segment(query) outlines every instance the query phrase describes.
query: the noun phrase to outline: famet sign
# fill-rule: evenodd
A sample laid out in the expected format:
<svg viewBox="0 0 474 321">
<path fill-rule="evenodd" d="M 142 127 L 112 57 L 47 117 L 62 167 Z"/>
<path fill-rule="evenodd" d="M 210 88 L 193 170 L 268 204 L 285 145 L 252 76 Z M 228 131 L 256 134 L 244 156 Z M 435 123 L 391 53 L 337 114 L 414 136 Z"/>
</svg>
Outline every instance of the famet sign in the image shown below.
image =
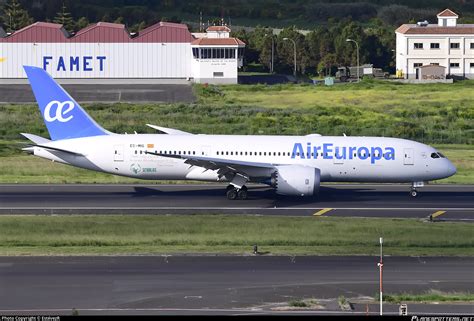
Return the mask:
<svg viewBox="0 0 474 321">
<path fill-rule="evenodd" d="M 359 147 L 335 146 L 331 143 L 326 143 L 321 146 L 313 146 L 308 142 L 306 145 L 306 151 L 301 143 L 295 143 L 293 149 L 291 157 L 293 159 L 297 158 L 304 159 L 317 159 L 319 155 L 324 159 L 333 159 L 344 160 L 349 159 L 349 160 L 357 158 L 363 160 L 369 159 L 373 165 L 378 160 L 384 159 L 387 160 L 395 160 L 395 149 L 392 147 Z"/>
<path fill-rule="evenodd" d="M 52 56 L 43 56 L 43 68 L 45 71 L 50 64 L 55 71 L 92 71 L 96 70 L 103 71 L 104 69 L 104 63 L 106 59 L 106 56 L 70 56 L 66 57 L 60 56 L 56 58 Z"/>
</svg>

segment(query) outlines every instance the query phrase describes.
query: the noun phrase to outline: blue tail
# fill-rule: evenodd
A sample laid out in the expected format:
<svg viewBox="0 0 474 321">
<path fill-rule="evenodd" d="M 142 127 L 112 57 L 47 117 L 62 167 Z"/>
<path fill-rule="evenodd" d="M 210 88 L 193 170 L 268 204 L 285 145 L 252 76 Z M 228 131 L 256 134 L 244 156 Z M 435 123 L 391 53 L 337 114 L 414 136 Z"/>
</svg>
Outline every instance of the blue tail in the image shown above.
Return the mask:
<svg viewBox="0 0 474 321">
<path fill-rule="evenodd" d="M 111 134 L 93 120 L 83 109 L 47 72 L 40 68 L 31 66 L 23 66 L 29 80 L 48 131 L 52 140 L 58 140 L 93 136 L 106 135 Z"/>
</svg>

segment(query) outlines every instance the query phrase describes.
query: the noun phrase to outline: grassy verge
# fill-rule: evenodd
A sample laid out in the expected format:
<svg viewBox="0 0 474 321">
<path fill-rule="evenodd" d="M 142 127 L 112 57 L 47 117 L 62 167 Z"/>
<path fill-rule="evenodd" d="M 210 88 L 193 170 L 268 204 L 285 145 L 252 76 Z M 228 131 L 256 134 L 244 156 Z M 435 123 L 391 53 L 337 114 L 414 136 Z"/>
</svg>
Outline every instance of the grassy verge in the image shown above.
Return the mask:
<svg viewBox="0 0 474 321">
<path fill-rule="evenodd" d="M 85 104 L 84 106 L 94 119 L 110 131 L 118 133 L 148 132 L 153 133 L 153 129 L 146 127 L 146 122 L 197 133 L 218 134 L 264 134 L 303 135 L 317 132 L 324 135 L 379 136 L 408 138 L 429 143 L 451 143 L 472 144 L 474 140 L 474 80 L 450 84 L 410 85 L 375 81 L 365 83 L 343 85 L 331 87 L 303 85 L 284 85 L 266 86 L 262 85 L 194 86 L 199 102 L 194 104 Z M 0 105 L 0 139 L 14 140 L 19 138 L 19 131 L 48 136 L 36 105 L 29 105 Z"/>
<path fill-rule="evenodd" d="M 413 219 L 366 219 L 342 218 L 231 216 L 226 215 L 172 216 L 132 216 L 99 215 L 95 216 L 0 216 L 0 255 L 91 255 L 136 254 L 211 253 L 242 254 L 251 254 L 253 244 L 259 245 L 259 251 L 275 255 L 283 254 L 294 255 L 377 255 L 379 250 L 378 238 L 384 236 L 384 253 L 388 255 L 433 255 L 437 256 L 474 255 L 474 240 L 472 236 L 472 228 L 469 224 L 455 223 L 437 224 L 421 222 Z"/>
<path fill-rule="evenodd" d="M 394 303 L 407 302 L 418 302 L 422 303 L 435 302 L 474 302 L 474 293 L 454 292 L 444 292 L 436 290 L 430 290 L 425 293 L 419 294 L 404 293 L 398 294 L 384 294 L 383 299 L 386 302 Z"/>
<path fill-rule="evenodd" d="M 29 155 L 12 155 L 0 157 L 0 183 L 116 183 L 132 184 L 135 183 L 154 183 L 158 181 L 147 181 L 123 177 L 81 169 L 70 166 L 57 163 Z M 435 182 L 438 183 L 447 183 L 474 184 L 474 147 L 467 145 L 438 145 L 437 148 L 441 151 L 454 163 L 458 170 L 458 173 L 452 177 Z M 166 183 L 171 183 L 167 180 Z"/>
</svg>

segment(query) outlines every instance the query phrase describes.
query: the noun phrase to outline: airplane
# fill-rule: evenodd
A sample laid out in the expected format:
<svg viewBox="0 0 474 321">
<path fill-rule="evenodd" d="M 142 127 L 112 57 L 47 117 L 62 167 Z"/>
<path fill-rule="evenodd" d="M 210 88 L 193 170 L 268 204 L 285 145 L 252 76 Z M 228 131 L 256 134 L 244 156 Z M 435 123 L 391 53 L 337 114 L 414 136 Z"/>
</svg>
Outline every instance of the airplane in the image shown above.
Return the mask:
<svg viewBox="0 0 474 321">
<path fill-rule="evenodd" d="M 415 198 L 418 194 L 417 188 L 424 186 L 424 182 L 450 177 L 456 173 L 456 168 L 445 156 L 434 148 L 418 142 L 404 139 L 381 137 L 324 136 L 313 134 L 302 136 L 238 135 L 216 135 L 196 134 L 149 124 L 148 126 L 157 130 L 161 134 L 118 134 L 110 132 L 96 123 L 76 101 L 41 67 L 23 66 L 27 75 L 51 139 L 27 133 L 21 134 L 33 143 L 22 149 L 34 155 L 57 162 L 96 171 L 123 176 L 148 180 L 193 180 L 215 182 L 227 182 L 226 196 L 229 200 L 244 199 L 248 198 L 247 183 L 260 183 L 270 185 L 279 195 L 300 196 L 317 196 L 321 182 L 411 183 L 410 195 Z"/>
</svg>

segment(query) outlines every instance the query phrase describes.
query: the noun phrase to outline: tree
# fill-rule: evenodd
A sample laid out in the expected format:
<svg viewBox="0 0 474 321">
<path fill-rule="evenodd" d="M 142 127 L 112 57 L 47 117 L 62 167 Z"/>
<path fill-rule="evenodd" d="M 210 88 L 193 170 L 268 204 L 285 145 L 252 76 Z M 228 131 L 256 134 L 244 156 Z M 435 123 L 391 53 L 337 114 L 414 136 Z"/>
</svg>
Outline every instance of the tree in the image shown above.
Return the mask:
<svg viewBox="0 0 474 321">
<path fill-rule="evenodd" d="M 3 9 L 4 9 L 4 14 L 2 18 L 4 22 L 8 32 L 13 32 L 31 24 L 34 21 L 29 16 L 28 12 L 22 8 L 18 0 L 8 0 L 5 5 Z"/>
<path fill-rule="evenodd" d="M 53 21 L 55 23 L 64 25 L 63 26 L 66 31 L 71 32 L 75 29 L 75 23 L 71 15 L 71 13 L 66 10 L 66 6 L 64 2 L 63 1 L 62 9 L 61 11 L 57 13 Z"/>
<path fill-rule="evenodd" d="M 77 31 L 86 27 L 90 24 L 88 19 L 85 17 L 80 17 L 76 23 L 75 28 L 76 32 Z"/>
<path fill-rule="evenodd" d="M 303 73 L 305 72 L 306 64 L 306 59 L 307 51 L 305 45 L 305 39 L 304 35 L 297 31 L 295 27 L 292 27 L 283 29 L 280 33 L 277 38 L 276 45 L 278 55 L 279 65 L 283 65 L 286 70 L 293 70 L 294 64 L 294 44 L 291 40 L 295 42 L 296 46 L 296 60 L 297 70 Z M 290 40 L 284 40 L 285 38 L 292 39 Z"/>
<path fill-rule="evenodd" d="M 324 56 L 319 63 L 318 66 L 317 70 L 320 75 L 324 75 L 326 76 L 331 75 L 331 70 L 332 68 L 337 66 L 337 58 L 338 58 L 335 53 L 329 53 Z"/>
</svg>

